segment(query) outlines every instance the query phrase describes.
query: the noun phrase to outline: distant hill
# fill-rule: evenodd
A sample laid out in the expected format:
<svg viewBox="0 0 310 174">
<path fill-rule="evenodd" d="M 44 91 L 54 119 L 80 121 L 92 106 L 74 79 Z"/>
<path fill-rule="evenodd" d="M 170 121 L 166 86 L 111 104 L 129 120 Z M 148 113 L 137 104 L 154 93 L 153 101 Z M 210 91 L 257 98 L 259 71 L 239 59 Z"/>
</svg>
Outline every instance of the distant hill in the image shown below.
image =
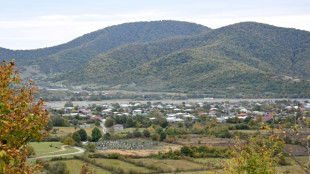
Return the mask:
<svg viewBox="0 0 310 174">
<path fill-rule="evenodd" d="M 259 23 L 247 22 L 232 25 L 211 31 L 200 35 L 167 39 L 159 41 L 140 44 L 131 44 L 123 46 L 100 55 L 90 61 L 79 69 L 65 74 L 57 78 L 57 80 L 63 79 L 67 84 L 79 85 L 85 83 L 90 83 L 103 84 L 113 86 L 121 85 L 122 88 L 127 89 L 170 91 L 203 91 L 229 94 L 230 93 L 236 95 L 240 93 L 249 95 L 274 96 L 279 96 L 280 93 L 282 97 L 297 95 L 300 97 L 309 95 L 310 61 L 310 32 L 291 29 L 281 28 Z"/>
<path fill-rule="evenodd" d="M 206 27 L 192 23 L 172 21 L 158 21 L 154 22 L 147 22 L 129 23 L 110 27 L 85 35 L 66 44 L 44 49 L 24 51 L 14 51 L 0 48 L 0 56 L 7 56 L 14 53 L 21 56 L 15 60 L 21 64 L 24 72 L 31 72 L 27 74 L 40 79 L 37 80 L 51 85 L 86 86 L 93 85 L 98 87 L 127 89 L 129 90 L 164 91 L 195 92 L 214 94 L 225 97 L 310 97 L 310 33 L 306 31 L 284 28 L 253 22 L 247 22 L 235 24 L 212 30 Z M 34 54 L 33 59 L 28 56 Z"/>
<path fill-rule="evenodd" d="M 65 44 L 49 48 L 34 50 L 16 50 L 16 51 L 4 49 L 0 49 L 0 58 L 5 59 L 9 59 L 14 58 L 19 64 L 32 66 L 36 65 L 40 72 L 46 74 L 64 72 L 77 68 L 90 60 L 99 54 L 122 45 L 132 43 L 140 43 L 154 41 L 172 37 L 194 35 L 209 31 L 210 29 L 204 26 L 188 22 L 170 21 L 156 21 L 152 22 L 139 22 L 122 24 L 109 27 L 84 35 Z"/>
</svg>

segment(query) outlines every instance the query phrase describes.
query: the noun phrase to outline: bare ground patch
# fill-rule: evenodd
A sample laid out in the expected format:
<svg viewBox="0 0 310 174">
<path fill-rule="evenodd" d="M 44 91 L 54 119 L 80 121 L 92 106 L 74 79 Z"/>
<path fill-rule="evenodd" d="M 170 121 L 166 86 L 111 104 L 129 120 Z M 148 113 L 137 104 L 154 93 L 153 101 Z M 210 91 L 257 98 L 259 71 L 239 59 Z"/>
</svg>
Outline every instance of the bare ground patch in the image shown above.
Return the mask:
<svg viewBox="0 0 310 174">
<path fill-rule="evenodd" d="M 121 155 L 128 156 L 148 156 L 154 154 L 158 154 L 158 152 L 168 152 L 170 150 L 180 150 L 182 146 L 180 145 L 166 145 L 168 146 L 163 146 L 156 148 L 151 149 L 137 150 L 132 150 L 116 149 L 112 149 L 100 150 L 97 152 L 102 153 L 120 153 Z"/>
</svg>

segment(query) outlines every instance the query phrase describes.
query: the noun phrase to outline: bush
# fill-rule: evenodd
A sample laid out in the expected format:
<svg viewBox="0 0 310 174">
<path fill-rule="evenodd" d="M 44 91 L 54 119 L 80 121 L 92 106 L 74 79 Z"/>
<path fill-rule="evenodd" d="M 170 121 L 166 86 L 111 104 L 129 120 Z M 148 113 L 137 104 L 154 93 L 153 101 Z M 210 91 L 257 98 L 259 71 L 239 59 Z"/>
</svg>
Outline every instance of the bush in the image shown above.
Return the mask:
<svg viewBox="0 0 310 174">
<path fill-rule="evenodd" d="M 87 148 L 88 151 L 91 152 L 95 152 L 96 146 L 96 145 L 92 143 L 88 143 Z"/>
<path fill-rule="evenodd" d="M 160 141 L 163 141 L 166 137 L 166 133 L 164 132 L 163 131 L 160 135 Z"/>
<path fill-rule="evenodd" d="M 69 171 L 65 163 L 63 162 L 58 162 L 56 163 L 50 167 L 50 171 L 55 174 L 69 174 Z"/>
<path fill-rule="evenodd" d="M 137 129 L 133 132 L 134 137 L 138 138 L 142 137 L 142 133 Z"/>
<path fill-rule="evenodd" d="M 146 128 L 143 132 L 144 137 L 149 138 L 150 137 L 150 133 Z"/>
<path fill-rule="evenodd" d="M 155 133 L 154 133 L 152 134 L 151 135 L 151 139 L 154 141 L 159 141 L 159 134 Z"/>
<path fill-rule="evenodd" d="M 117 153 L 110 153 L 106 156 L 110 159 L 120 159 L 122 157 L 121 154 Z"/>
<path fill-rule="evenodd" d="M 222 129 L 214 133 L 215 137 L 220 138 L 230 138 L 231 136 L 231 135 L 228 130 L 227 127 L 226 129 Z"/>
</svg>

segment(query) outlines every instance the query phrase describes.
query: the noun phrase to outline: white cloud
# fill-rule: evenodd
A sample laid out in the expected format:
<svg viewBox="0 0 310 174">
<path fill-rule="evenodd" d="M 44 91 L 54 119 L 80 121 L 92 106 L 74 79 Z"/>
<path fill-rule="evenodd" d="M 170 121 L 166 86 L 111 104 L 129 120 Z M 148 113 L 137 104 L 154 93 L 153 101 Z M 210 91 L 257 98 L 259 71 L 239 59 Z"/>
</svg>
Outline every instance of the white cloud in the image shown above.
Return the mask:
<svg viewBox="0 0 310 174">
<path fill-rule="evenodd" d="M 213 28 L 217 28 L 235 23 L 247 21 L 254 21 L 284 27 L 296 28 L 310 31 L 310 27 L 308 24 L 308 20 L 310 19 L 310 15 L 298 15 L 276 16 L 267 16 L 261 17 L 257 16 L 241 17 L 236 16 L 235 13 L 223 13 L 212 15 L 196 15 L 192 16 L 189 14 L 180 15 L 179 13 L 172 11 L 155 11 L 150 10 L 146 11 L 138 11 L 135 13 L 126 13 L 114 15 L 115 14 L 107 15 L 90 14 L 78 15 L 48 15 L 31 18 L 24 20 L 0 20 L 0 47 L 15 49 L 27 49 L 51 46 L 67 42 L 84 34 L 109 26 L 119 24 L 126 22 L 145 21 L 159 20 L 168 19 L 194 22 Z"/>
<path fill-rule="evenodd" d="M 159 20 L 164 19 L 167 14 L 162 12 L 162 14 L 150 11 L 146 12 L 139 12 L 135 14 L 104 15 L 94 15 L 90 14 L 84 15 L 56 15 L 42 16 L 35 18 L 24 20 L 4 21 L 0 21 L 0 47 L 4 47 L 14 49 L 28 49 L 51 46 L 67 42 L 75 38 L 87 33 L 109 26 L 123 23 L 128 22 L 142 21 Z"/>
</svg>

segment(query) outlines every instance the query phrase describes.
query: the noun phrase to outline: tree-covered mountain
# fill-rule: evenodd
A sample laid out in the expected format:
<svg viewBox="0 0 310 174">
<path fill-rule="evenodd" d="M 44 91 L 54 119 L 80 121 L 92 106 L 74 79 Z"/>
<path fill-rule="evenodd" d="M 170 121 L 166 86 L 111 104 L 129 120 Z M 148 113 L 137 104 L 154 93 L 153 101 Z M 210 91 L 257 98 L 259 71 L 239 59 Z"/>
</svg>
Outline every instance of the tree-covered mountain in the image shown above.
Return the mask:
<svg viewBox="0 0 310 174">
<path fill-rule="evenodd" d="M 278 27 L 259 23 L 247 22 L 235 24 L 212 30 L 206 27 L 192 23 L 173 21 L 157 21 L 155 22 L 145 22 L 129 23 L 110 27 L 87 34 L 65 44 L 49 48 L 34 50 L 16 50 L 0 49 L 0 57 L 15 57 L 17 64 L 21 64 L 24 72 L 31 71 L 30 75 L 36 77 L 42 74 L 48 76 L 43 76 L 44 82 L 48 81 L 52 84 L 63 84 L 71 86 L 92 84 L 109 88 L 116 87 L 133 90 L 166 91 L 175 91 L 186 92 L 195 91 L 220 94 L 224 96 L 233 97 L 245 95 L 249 97 L 255 96 L 310 97 L 310 32 Z"/>
<path fill-rule="evenodd" d="M 298 94 L 299 97 L 309 95 L 310 61 L 310 32 L 291 29 L 281 28 L 258 23 L 247 22 L 228 26 L 205 33 L 199 35 L 184 37 L 166 39 L 161 41 L 136 44 L 127 44 L 100 55 L 90 61 L 80 68 L 65 74 L 57 78 L 57 80 L 63 79 L 67 84 L 79 85 L 83 83 L 93 83 L 114 86 L 120 85 L 126 89 L 156 90 L 173 91 L 207 91 L 239 94 L 237 93 L 244 93 L 250 95 L 260 94 L 263 95 L 274 95 L 281 94 L 283 97 Z"/>
<path fill-rule="evenodd" d="M 14 58 L 16 62 L 22 64 L 22 65 L 35 66 L 39 69 L 39 72 L 47 74 L 52 73 L 56 73 L 69 71 L 79 67 L 99 54 L 122 45 L 132 43 L 140 43 L 154 41 L 172 37 L 194 35 L 209 31 L 210 29 L 204 26 L 188 22 L 170 21 L 155 21 L 151 22 L 139 22 L 122 24 L 109 27 L 84 35 L 65 44 L 53 47 L 34 50 L 16 50 L 0 49 L 0 58 L 5 59 L 10 59 Z"/>
</svg>

